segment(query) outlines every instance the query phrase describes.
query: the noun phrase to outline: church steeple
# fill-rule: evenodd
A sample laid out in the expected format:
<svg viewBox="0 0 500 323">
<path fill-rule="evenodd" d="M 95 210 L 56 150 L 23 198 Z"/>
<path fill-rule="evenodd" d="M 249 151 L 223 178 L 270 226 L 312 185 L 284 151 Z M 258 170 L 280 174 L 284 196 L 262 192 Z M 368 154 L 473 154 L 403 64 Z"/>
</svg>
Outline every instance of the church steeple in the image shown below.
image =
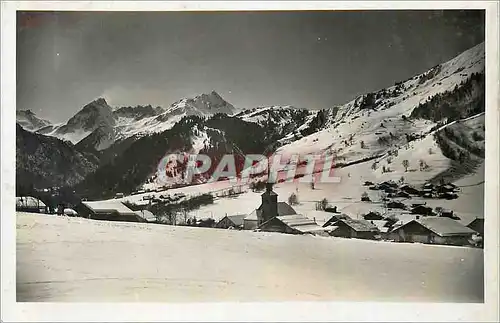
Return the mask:
<svg viewBox="0 0 500 323">
<path fill-rule="evenodd" d="M 266 191 L 261 194 L 262 202 L 262 221 L 259 225 L 277 216 L 278 216 L 278 209 L 277 205 L 278 205 L 277 199 L 278 195 L 273 191 L 273 183 L 268 181 L 266 184 Z"/>
</svg>

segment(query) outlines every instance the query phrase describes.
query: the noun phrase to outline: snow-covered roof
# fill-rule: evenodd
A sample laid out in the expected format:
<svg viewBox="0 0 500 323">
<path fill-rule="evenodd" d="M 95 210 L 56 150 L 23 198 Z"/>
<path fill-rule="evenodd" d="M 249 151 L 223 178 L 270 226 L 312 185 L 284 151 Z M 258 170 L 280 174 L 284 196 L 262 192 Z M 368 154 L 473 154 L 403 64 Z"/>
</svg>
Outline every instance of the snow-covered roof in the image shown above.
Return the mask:
<svg viewBox="0 0 500 323">
<path fill-rule="evenodd" d="M 449 236 L 467 234 L 472 234 L 476 232 L 454 220 L 447 217 L 425 217 L 415 221 L 431 231 L 443 237 L 445 236 Z"/>
<path fill-rule="evenodd" d="M 298 231 L 306 233 L 306 232 L 321 231 L 325 231 L 325 229 L 318 225 L 312 220 L 303 215 L 299 214 L 295 214 L 291 215 L 288 215 L 275 217 L 286 225 Z"/>
<path fill-rule="evenodd" d="M 342 219 L 337 222 L 343 222 L 354 230 L 358 232 L 369 232 L 376 231 L 378 230 L 376 226 L 369 221 L 365 220 L 349 219 Z"/>
<path fill-rule="evenodd" d="M 103 212 L 111 212 L 116 211 L 121 214 L 136 215 L 136 213 L 131 210 L 126 206 L 122 203 L 118 201 L 114 201 L 110 200 L 112 201 L 86 201 L 82 202 L 82 203 L 93 211 L 97 213 Z"/>
<path fill-rule="evenodd" d="M 135 213 L 144 219 L 148 221 L 154 221 L 156 220 L 156 216 L 150 211 L 148 210 L 139 210 L 141 211 L 137 211 L 133 212 Z"/>
<path fill-rule="evenodd" d="M 44 207 L 47 205 L 40 200 L 34 197 L 28 196 L 23 196 L 21 197 L 16 197 L 16 206 L 19 207 Z"/>
<path fill-rule="evenodd" d="M 74 210 L 70 208 L 65 208 L 63 211 L 64 214 L 67 215 L 77 215 L 78 213 Z"/>
</svg>

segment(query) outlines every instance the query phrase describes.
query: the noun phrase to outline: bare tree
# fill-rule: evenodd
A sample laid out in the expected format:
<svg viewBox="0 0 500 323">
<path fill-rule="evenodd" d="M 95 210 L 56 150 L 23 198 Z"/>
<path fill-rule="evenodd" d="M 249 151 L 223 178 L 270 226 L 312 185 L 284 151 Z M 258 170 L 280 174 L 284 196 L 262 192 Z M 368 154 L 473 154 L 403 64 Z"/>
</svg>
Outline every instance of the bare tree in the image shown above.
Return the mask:
<svg viewBox="0 0 500 323">
<path fill-rule="evenodd" d="M 408 170 L 409 165 L 409 161 L 405 159 L 405 160 L 402 161 L 402 164 L 405 169 L 405 172 L 409 171 Z"/>
<path fill-rule="evenodd" d="M 320 206 L 321 210 L 325 210 L 328 206 L 328 200 L 325 198 L 323 198 L 320 202 Z"/>
<path fill-rule="evenodd" d="M 292 193 L 288 198 L 288 203 L 291 205 L 297 205 L 298 203 L 298 196 L 294 193 Z"/>
</svg>

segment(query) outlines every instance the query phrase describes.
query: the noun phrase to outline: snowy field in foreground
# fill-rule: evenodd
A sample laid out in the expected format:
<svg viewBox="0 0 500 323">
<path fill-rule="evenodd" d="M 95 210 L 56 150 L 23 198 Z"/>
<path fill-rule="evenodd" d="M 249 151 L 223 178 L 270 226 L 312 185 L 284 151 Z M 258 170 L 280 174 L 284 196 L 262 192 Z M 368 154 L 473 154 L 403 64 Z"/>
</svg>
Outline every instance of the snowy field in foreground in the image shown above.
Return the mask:
<svg viewBox="0 0 500 323">
<path fill-rule="evenodd" d="M 483 302 L 483 253 L 480 249 L 366 241 L 362 240 L 291 235 L 130 223 L 117 223 L 73 218 L 17 213 L 17 301 L 256 301 L 299 300 L 331 300 L 465 302 Z"/>
</svg>

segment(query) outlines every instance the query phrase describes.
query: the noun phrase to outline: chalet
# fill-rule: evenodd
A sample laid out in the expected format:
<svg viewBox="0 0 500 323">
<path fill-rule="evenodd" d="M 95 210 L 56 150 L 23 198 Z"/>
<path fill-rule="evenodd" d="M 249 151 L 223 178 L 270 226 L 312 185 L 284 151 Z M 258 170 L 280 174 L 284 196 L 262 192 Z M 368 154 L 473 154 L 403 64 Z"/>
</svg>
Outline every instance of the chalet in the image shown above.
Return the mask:
<svg viewBox="0 0 500 323">
<path fill-rule="evenodd" d="M 440 198 L 450 200 L 458 198 L 458 194 L 457 194 L 453 192 L 442 192 L 444 193 L 439 193 L 438 196 Z"/>
<path fill-rule="evenodd" d="M 467 227 L 475 231 L 481 235 L 482 236 L 484 236 L 484 218 L 477 218 L 467 225 Z"/>
<path fill-rule="evenodd" d="M 399 185 L 395 182 L 391 180 L 387 181 L 385 181 L 380 184 L 381 185 L 387 186 L 388 187 L 397 188 L 398 186 Z"/>
<path fill-rule="evenodd" d="M 411 211 L 412 214 L 418 214 L 428 216 L 434 215 L 433 210 L 431 207 L 427 207 L 423 205 L 419 205 L 412 208 Z"/>
<path fill-rule="evenodd" d="M 393 197 L 409 198 L 411 198 L 411 195 L 408 193 L 403 191 L 399 191 L 393 195 L 395 196 Z"/>
<path fill-rule="evenodd" d="M 391 238 L 398 242 L 415 242 L 431 244 L 460 245 L 462 246 L 471 244 L 472 237 L 475 231 L 462 225 L 458 222 L 452 219 L 444 217 L 427 217 L 419 219 L 413 220 L 403 225 L 393 229 L 391 232 Z"/>
<path fill-rule="evenodd" d="M 422 187 L 423 190 L 427 189 L 434 190 L 434 185 L 431 183 L 425 183 Z"/>
<path fill-rule="evenodd" d="M 447 193 L 454 193 L 456 189 L 456 186 L 451 184 L 446 184 L 444 185 L 437 185 L 435 189 L 438 194 Z"/>
<path fill-rule="evenodd" d="M 344 214 L 337 214 L 335 215 L 334 215 L 323 224 L 323 227 L 328 227 L 332 225 L 335 225 L 336 222 L 342 219 L 350 219 L 350 217 L 348 215 Z"/>
<path fill-rule="evenodd" d="M 383 218 L 383 216 L 378 212 L 370 211 L 370 212 L 362 216 L 366 220 L 382 220 Z"/>
<path fill-rule="evenodd" d="M 412 186 L 408 185 L 409 184 L 405 184 L 399 187 L 400 191 L 404 192 L 408 194 L 419 195 L 420 193 L 420 191 Z"/>
<path fill-rule="evenodd" d="M 30 196 L 23 196 L 19 197 L 16 197 L 16 211 L 28 212 L 37 213 L 46 213 L 47 209 L 47 207 L 45 203 L 38 199 L 34 197 Z"/>
<path fill-rule="evenodd" d="M 441 218 L 442 217 L 446 217 L 457 220 L 458 218 L 459 220 L 459 218 L 455 216 L 453 211 L 448 209 L 442 209 L 440 213 Z"/>
<path fill-rule="evenodd" d="M 78 214 L 82 217 L 97 220 L 117 221 L 132 222 L 145 222 L 147 221 L 137 214 L 122 203 L 118 201 L 82 201 L 78 206 Z"/>
<path fill-rule="evenodd" d="M 244 225 L 244 220 L 247 215 L 245 214 L 236 214 L 238 215 L 233 215 L 229 216 L 227 215 L 220 220 L 215 226 L 217 228 L 227 229 L 231 228 L 238 229 L 243 229 Z"/>
<path fill-rule="evenodd" d="M 419 202 L 415 203 L 412 203 L 412 208 L 419 207 L 417 206 L 422 206 L 426 205 L 426 202 Z"/>
<path fill-rule="evenodd" d="M 386 193 L 390 193 L 392 194 L 397 193 L 397 188 L 389 185 L 385 184 L 385 182 L 383 183 L 378 185 L 379 190 L 383 190 Z"/>
<path fill-rule="evenodd" d="M 376 240 L 381 238 L 380 232 L 376 226 L 370 222 L 366 220 L 345 219 L 341 219 L 335 223 L 336 229 L 329 234 L 333 236 L 349 238 L 368 239 Z"/>
<path fill-rule="evenodd" d="M 421 192 L 421 196 L 425 198 L 431 198 L 433 197 L 433 193 L 434 191 L 430 188 L 424 188 Z"/>
<path fill-rule="evenodd" d="M 295 215 L 276 216 L 265 222 L 259 226 L 259 230 L 267 232 L 278 232 L 290 234 L 304 234 L 323 235 L 327 235 L 326 233 L 327 229 L 320 226 L 313 220 L 306 217 L 306 216 L 299 214 L 293 214 Z"/>
<path fill-rule="evenodd" d="M 390 209 L 406 209 L 406 205 L 403 203 L 399 201 L 389 201 L 391 202 L 387 203 L 386 207 Z"/>
</svg>

